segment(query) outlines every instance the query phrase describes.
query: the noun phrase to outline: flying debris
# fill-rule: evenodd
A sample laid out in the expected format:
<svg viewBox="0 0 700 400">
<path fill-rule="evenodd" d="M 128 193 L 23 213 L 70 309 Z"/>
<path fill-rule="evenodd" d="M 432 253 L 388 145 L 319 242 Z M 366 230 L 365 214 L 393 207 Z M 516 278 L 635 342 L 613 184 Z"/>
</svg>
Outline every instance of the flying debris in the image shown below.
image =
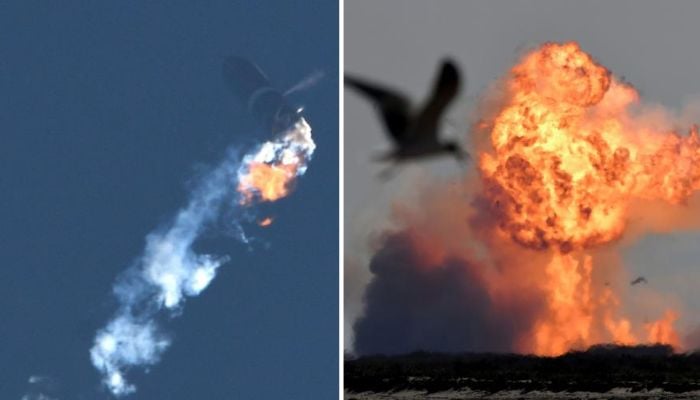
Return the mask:
<svg viewBox="0 0 700 400">
<path fill-rule="evenodd" d="M 301 109 L 297 109 L 290 106 L 285 97 L 281 92 L 274 88 L 267 77 L 258 66 L 248 60 L 232 55 L 225 60 L 223 68 L 223 76 L 229 87 L 245 107 L 248 113 L 252 115 L 264 130 L 273 134 L 285 132 L 294 127 L 301 118 Z"/>
<path fill-rule="evenodd" d="M 259 221 L 258 224 L 261 227 L 267 227 L 271 225 L 273 221 L 273 218 L 271 217 L 265 217 L 265 218 Z"/>
<path fill-rule="evenodd" d="M 403 95 L 397 92 L 355 77 L 345 75 L 345 83 L 377 104 L 390 138 L 394 143 L 395 149 L 379 159 L 383 160 L 404 161 L 424 157 L 445 154 L 451 154 L 461 162 L 469 156 L 456 142 L 438 140 L 438 135 L 440 120 L 449 103 L 455 98 L 459 90 L 460 80 L 458 69 L 452 61 L 446 60 L 442 65 L 431 95 L 422 109 L 416 112 L 412 111 L 409 100 Z"/>
<path fill-rule="evenodd" d="M 646 277 L 640 276 L 630 282 L 631 287 L 632 286 L 643 283 L 645 284 L 648 283 L 647 279 L 645 278 Z"/>
</svg>

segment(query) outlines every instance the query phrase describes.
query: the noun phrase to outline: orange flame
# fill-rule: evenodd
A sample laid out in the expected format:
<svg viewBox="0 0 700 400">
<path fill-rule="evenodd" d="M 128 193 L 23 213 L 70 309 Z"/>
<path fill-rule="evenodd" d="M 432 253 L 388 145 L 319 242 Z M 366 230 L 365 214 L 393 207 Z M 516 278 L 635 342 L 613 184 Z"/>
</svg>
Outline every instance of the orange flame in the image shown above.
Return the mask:
<svg viewBox="0 0 700 400">
<path fill-rule="evenodd" d="M 672 310 L 667 310 L 665 313 L 663 318 L 657 321 L 649 323 L 645 326 L 648 336 L 647 340 L 652 343 L 665 343 L 670 344 L 676 347 L 680 347 L 680 340 L 672 324 L 678 319 L 677 313 Z"/>
<path fill-rule="evenodd" d="M 238 190 L 243 196 L 241 202 L 243 204 L 249 204 L 256 195 L 263 201 L 274 201 L 286 196 L 289 192 L 291 183 L 297 175 L 298 168 L 298 164 L 269 164 L 261 162 L 252 162 L 248 167 L 248 173 L 239 179 Z"/>
<path fill-rule="evenodd" d="M 541 354 L 560 354 L 572 348 L 607 341 L 629 344 L 637 343 L 641 330 L 635 330 L 630 320 L 618 315 L 619 297 L 610 287 L 598 288 L 593 284 L 595 265 L 587 250 L 616 240 L 624 233 L 632 200 L 661 200 L 671 204 L 682 204 L 700 185 L 700 139 L 694 127 L 688 137 L 664 130 L 630 110 L 638 104 L 638 93 L 633 87 L 617 81 L 607 69 L 597 63 L 575 43 L 545 45 L 527 55 L 511 71 L 505 83 L 503 104 L 492 121 L 479 121 L 476 128 L 488 131 L 492 150 L 480 154 L 479 166 L 491 212 L 498 220 L 495 234 L 503 240 L 511 240 L 525 247 L 552 253 L 540 284 L 546 300 L 546 311 L 534 325 L 526 350 Z M 646 325 L 647 341 L 680 345 L 673 324 L 679 314 L 670 309 L 660 320 Z"/>
</svg>

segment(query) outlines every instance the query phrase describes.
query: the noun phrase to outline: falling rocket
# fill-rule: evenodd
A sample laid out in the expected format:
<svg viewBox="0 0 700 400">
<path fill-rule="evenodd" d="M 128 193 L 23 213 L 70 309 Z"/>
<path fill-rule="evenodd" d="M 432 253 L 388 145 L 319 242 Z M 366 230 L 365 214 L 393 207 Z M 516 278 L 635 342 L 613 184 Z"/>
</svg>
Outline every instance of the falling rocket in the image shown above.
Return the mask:
<svg viewBox="0 0 700 400">
<path fill-rule="evenodd" d="M 315 148 L 310 127 L 301 114 L 301 109 L 296 109 L 289 104 L 284 94 L 274 88 L 267 77 L 258 66 L 248 60 L 235 56 L 226 58 L 223 67 L 223 76 L 229 87 L 249 113 L 272 139 L 262 144 L 257 152 L 249 154 L 244 158 L 238 176 L 238 191 L 242 195 L 241 204 L 248 204 L 255 198 L 261 201 L 274 201 L 288 194 L 296 177 L 303 174 Z"/>
<path fill-rule="evenodd" d="M 261 127 L 274 135 L 287 131 L 300 121 L 301 117 L 300 110 L 290 106 L 285 97 L 281 92 L 274 88 L 267 77 L 258 66 L 248 60 L 232 55 L 225 60 L 223 68 L 223 75 L 226 82 L 232 91 L 238 98 L 249 114 L 253 116 Z"/>
</svg>

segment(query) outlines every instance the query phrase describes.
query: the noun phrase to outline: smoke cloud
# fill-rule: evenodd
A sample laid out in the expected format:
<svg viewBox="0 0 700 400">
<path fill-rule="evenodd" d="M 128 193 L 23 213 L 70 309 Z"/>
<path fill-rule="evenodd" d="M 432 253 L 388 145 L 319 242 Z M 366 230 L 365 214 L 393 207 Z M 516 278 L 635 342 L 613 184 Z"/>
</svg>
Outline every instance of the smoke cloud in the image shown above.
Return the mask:
<svg viewBox="0 0 700 400">
<path fill-rule="evenodd" d="M 359 354 L 398 354 L 421 350 L 448 352 L 487 351 L 515 351 L 513 346 L 519 334 L 528 329 L 539 305 L 536 298 L 523 296 L 521 302 L 504 309 L 493 301 L 480 274 L 480 267 L 469 261 L 457 258 L 449 258 L 437 263 L 420 256 L 409 231 L 388 235 L 370 263 L 370 269 L 374 277 L 366 290 L 364 315 L 355 322 L 355 351 Z"/>
<path fill-rule="evenodd" d="M 292 170 L 293 174 L 276 183 L 286 188 L 290 186 L 294 178 L 303 174 L 315 148 L 309 125 L 302 118 L 295 126 L 276 140 L 262 144 L 254 151 L 244 156 L 241 162 L 234 151 L 229 151 L 221 163 L 202 177 L 190 195 L 187 205 L 178 211 L 170 223 L 148 235 L 143 255 L 118 278 L 113 288 L 119 307 L 112 319 L 97 332 L 90 354 L 93 365 L 101 373 L 104 385 L 117 397 L 134 392 L 137 388 L 126 380 L 125 373 L 135 367 L 147 367 L 158 363 L 165 350 L 171 345 L 172 339 L 157 322 L 164 317 L 174 317 L 180 314 L 186 298 L 196 296 L 206 289 L 215 277 L 219 267 L 228 261 L 229 257 L 195 253 L 193 246 L 200 234 L 218 218 L 224 207 L 248 207 L 254 199 L 260 198 L 261 188 L 255 185 L 237 189 L 236 182 L 246 178 L 252 162 L 274 169 Z M 246 241 L 245 236 L 241 234 L 240 240 Z"/>
</svg>

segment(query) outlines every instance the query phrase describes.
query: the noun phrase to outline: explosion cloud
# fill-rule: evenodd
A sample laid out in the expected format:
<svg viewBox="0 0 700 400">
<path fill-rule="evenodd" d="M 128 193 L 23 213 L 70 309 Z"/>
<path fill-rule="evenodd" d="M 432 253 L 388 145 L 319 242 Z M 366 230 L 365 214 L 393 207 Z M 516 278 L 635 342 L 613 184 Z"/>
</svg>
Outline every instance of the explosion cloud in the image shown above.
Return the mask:
<svg viewBox="0 0 700 400">
<path fill-rule="evenodd" d="M 700 138 L 694 125 L 685 136 L 676 132 L 669 113 L 652 112 L 641 103 L 637 90 L 621 81 L 574 43 L 547 43 L 525 55 L 500 83 L 497 101 L 482 107 L 474 130 L 477 141 L 479 182 L 465 178 L 459 195 L 432 184 L 423 195 L 419 211 L 404 207 L 395 214 L 403 228 L 382 242 L 370 265 L 374 276 L 366 292 L 365 314 L 355 324 L 356 350 L 360 353 L 398 352 L 396 348 L 381 345 L 376 335 L 403 337 L 399 342 L 410 344 L 400 350 L 504 350 L 553 355 L 603 342 L 630 344 L 649 342 L 684 346 L 674 325 L 683 315 L 669 303 L 665 311 L 645 323 L 625 314 L 621 296 L 619 244 L 641 204 L 691 214 L 690 198 L 700 187 Z M 385 253 L 396 248 L 396 237 L 412 236 L 401 257 L 386 258 Z M 386 307 L 393 302 L 412 309 L 401 311 L 402 321 L 387 321 Z M 469 270 L 428 290 L 457 265 Z M 391 285 L 389 281 L 406 284 L 399 290 L 380 290 Z M 417 305 L 409 301 L 417 292 L 426 294 Z M 514 320 L 514 309 L 526 309 L 519 320 Z M 461 345 L 449 345 L 454 335 L 462 337 Z M 456 307 L 465 321 L 455 322 Z M 423 277 L 412 280 L 419 265 Z M 440 325 L 441 337 L 432 328 Z M 454 284 L 454 278 L 469 281 Z M 455 284 L 465 289 L 453 291 Z M 430 340 L 415 339 L 432 336 Z"/>
<path fill-rule="evenodd" d="M 121 275 L 113 289 L 120 307 L 115 315 L 97 334 L 90 353 L 93 364 L 102 374 L 104 384 L 116 397 L 135 392 L 135 387 L 126 380 L 125 373 L 135 367 L 147 367 L 156 363 L 171 343 L 171 339 L 158 324 L 158 320 L 164 316 L 176 317 L 182 309 L 185 298 L 199 295 L 215 278 L 217 270 L 229 258 L 195 253 L 192 246 L 209 224 L 215 221 L 224 207 L 251 206 L 256 201 L 274 201 L 288 194 L 293 180 L 304 173 L 315 148 L 309 124 L 302 117 L 294 126 L 275 140 L 262 144 L 259 148 L 243 157 L 243 161 L 239 162 L 234 152 L 230 152 L 219 165 L 202 178 L 190 197 L 188 204 L 177 213 L 170 224 L 147 235 L 145 249 L 138 261 Z M 288 172 L 282 175 L 256 173 L 257 168 L 283 169 Z"/>
<path fill-rule="evenodd" d="M 315 145 L 311 137 L 311 129 L 303 118 L 293 128 L 279 140 L 272 142 L 267 142 L 255 153 L 244 156 L 243 166 L 238 173 L 238 190 L 243 196 L 241 203 L 248 204 L 256 198 L 262 201 L 274 201 L 287 195 L 293 182 L 293 178 L 304 173 L 306 168 L 305 160 L 311 157 L 315 149 Z"/>
</svg>

